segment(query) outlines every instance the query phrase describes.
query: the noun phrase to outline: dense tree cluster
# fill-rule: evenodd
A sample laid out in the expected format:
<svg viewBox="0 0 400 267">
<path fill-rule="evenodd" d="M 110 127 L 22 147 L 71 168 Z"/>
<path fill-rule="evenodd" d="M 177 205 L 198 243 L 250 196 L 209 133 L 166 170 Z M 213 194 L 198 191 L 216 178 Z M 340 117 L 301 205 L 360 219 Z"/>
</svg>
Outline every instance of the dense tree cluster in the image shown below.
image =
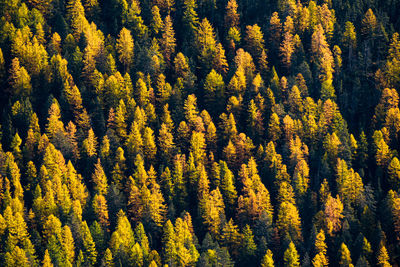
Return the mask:
<svg viewBox="0 0 400 267">
<path fill-rule="evenodd" d="M 400 82 L 400 1 L 282 0 L 41 0 L 0 0 L 0 266 L 223 266 L 397 266 L 400 258 L 400 113 L 399 104 Z"/>
</svg>

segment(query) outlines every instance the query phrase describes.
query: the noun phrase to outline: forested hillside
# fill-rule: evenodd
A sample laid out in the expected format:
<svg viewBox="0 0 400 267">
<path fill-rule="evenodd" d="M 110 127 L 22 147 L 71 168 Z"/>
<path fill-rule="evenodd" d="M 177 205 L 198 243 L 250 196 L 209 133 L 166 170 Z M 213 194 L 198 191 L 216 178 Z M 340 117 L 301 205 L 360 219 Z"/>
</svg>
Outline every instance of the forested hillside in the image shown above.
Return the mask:
<svg viewBox="0 0 400 267">
<path fill-rule="evenodd" d="M 400 79 L 400 0 L 0 0 L 0 266 L 260 266 L 264 267 L 331 266 L 397 266 L 400 261 L 400 119 L 399 101 Z"/>
</svg>

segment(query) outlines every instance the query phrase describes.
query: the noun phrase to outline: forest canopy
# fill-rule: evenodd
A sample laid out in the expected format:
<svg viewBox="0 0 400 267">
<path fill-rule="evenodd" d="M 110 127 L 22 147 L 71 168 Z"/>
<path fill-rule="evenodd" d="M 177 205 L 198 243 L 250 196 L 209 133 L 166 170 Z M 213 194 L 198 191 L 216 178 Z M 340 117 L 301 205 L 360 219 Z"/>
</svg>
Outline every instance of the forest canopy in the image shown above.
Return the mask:
<svg viewBox="0 0 400 267">
<path fill-rule="evenodd" d="M 400 261 L 400 116 L 399 102 L 400 82 L 400 1 L 365 0 L 0 0 L 0 266 L 152 266 L 282 266 L 286 267 L 309 266 L 397 266 Z"/>
</svg>

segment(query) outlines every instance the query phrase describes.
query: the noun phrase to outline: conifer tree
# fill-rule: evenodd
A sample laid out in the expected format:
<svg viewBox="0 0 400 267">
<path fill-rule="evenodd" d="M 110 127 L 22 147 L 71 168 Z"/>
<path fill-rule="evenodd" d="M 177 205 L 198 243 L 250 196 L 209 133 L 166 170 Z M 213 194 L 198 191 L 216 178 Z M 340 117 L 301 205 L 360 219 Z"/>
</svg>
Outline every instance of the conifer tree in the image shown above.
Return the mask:
<svg viewBox="0 0 400 267">
<path fill-rule="evenodd" d="M 119 55 L 119 59 L 120 61 L 124 66 L 126 72 L 129 72 L 129 69 L 133 61 L 134 46 L 134 42 L 131 33 L 128 29 L 124 28 L 120 31 L 119 37 L 118 35 L 117 45 L 116 47 Z"/>
<path fill-rule="evenodd" d="M 289 246 L 288 247 L 284 253 L 284 266 L 287 267 L 296 267 L 300 266 L 299 257 L 297 250 L 293 242 L 290 242 Z"/>
<path fill-rule="evenodd" d="M 10 76 L 9 81 L 11 88 L 12 91 L 10 93 L 14 96 L 28 96 L 30 95 L 32 90 L 31 79 L 26 69 L 22 66 L 20 66 L 20 63 L 18 58 L 14 58 L 12 61 L 10 71 Z"/>
<path fill-rule="evenodd" d="M 195 9 L 197 8 L 197 4 L 195 0 L 184 0 L 183 5 L 184 3 L 183 10 L 183 23 L 188 31 L 189 31 L 192 37 L 195 33 L 199 24 L 199 19 L 197 13 Z"/>
<path fill-rule="evenodd" d="M 107 228 L 109 225 L 109 217 L 107 203 L 105 197 L 102 195 L 95 195 L 94 199 L 93 200 L 93 209 L 99 223 L 105 228 Z"/>
<path fill-rule="evenodd" d="M 243 259 L 244 264 L 246 262 L 250 263 L 254 261 L 254 257 L 257 249 L 257 246 L 255 242 L 254 243 L 254 238 L 253 233 L 249 225 L 246 225 L 243 230 L 242 239 L 241 252 Z"/>
<path fill-rule="evenodd" d="M 208 18 L 204 18 L 201 22 L 199 26 L 197 31 L 196 38 L 198 49 L 199 60 L 200 60 L 204 68 L 207 72 L 212 66 L 209 64 L 212 63 L 217 51 L 216 52 L 216 47 L 217 43 L 215 39 L 216 38 L 213 27 L 207 19 Z"/>
<path fill-rule="evenodd" d="M 171 18 L 168 14 L 164 21 L 164 26 L 162 31 L 162 35 L 160 43 L 161 47 L 163 51 L 164 57 L 168 65 L 171 63 L 171 58 L 172 56 L 175 52 L 176 45 L 175 34 L 172 23 L 172 19 Z"/>
<path fill-rule="evenodd" d="M 339 253 L 340 257 L 340 261 L 339 262 L 340 266 L 355 266 L 350 262 L 352 262 L 350 252 L 346 245 L 343 243 L 342 242 Z"/>
<path fill-rule="evenodd" d="M 281 205 L 279 209 L 277 224 L 278 227 L 283 237 L 285 233 L 289 233 L 289 234 L 293 240 L 298 241 L 302 240 L 301 228 L 301 224 L 300 220 L 299 213 L 296 207 L 293 203 L 288 202 L 284 201 Z"/>
<path fill-rule="evenodd" d="M 151 10 L 152 16 L 150 27 L 154 35 L 158 35 L 158 34 L 163 27 L 164 25 L 160 14 L 160 10 L 158 6 L 156 5 L 154 5 Z"/>
<path fill-rule="evenodd" d="M 262 260 L 261 265 L 261 267 L 273 267 L 275 266 L 273 258 L 273 254 L 272 254 L 271 250 L 268 249 Z"/>
<path fill-rule="evenodd" d="M 256 24 L 251 26 L 246 26 L 246 33 L 245 40 L 248 49 L 253 58 L 257 59 L 261 57 L 261 53 L 265 50 L 265 43 L 263 33 L 261 32 L 261 28 Z"/>
<path fill-rule="evenodd" d="M 225 18 L 224 16 L 226 30 L 227 29 L 229 29 L 233 27 L 237 27 L 239 24 L 240 15 L 238 13 L 237 8 L 238 10 L 238 5 L 236 1 L 237 0 L 229 0 L 225 8 L 226 9 Z"/>
<path fill-rule="evenodd" d="M 94 172 L 92 175 L 92 181 L 94 182 L 97 193 L 102 195 L 106 195 L 108 190 L 108 185 L 107 178 L 100 161 L 100 158 L 98 158 L 97 162 L 94 167 L 95 167 Z"/>
<path fill-rule="evenodd" d="M 385 246 L 381 244 L 380 247 L 377 257 L 377 264 L 382 267 L 388 267 L 392 266 L 389 261 L 389 256 L 387 250 Z"/>
</svg>

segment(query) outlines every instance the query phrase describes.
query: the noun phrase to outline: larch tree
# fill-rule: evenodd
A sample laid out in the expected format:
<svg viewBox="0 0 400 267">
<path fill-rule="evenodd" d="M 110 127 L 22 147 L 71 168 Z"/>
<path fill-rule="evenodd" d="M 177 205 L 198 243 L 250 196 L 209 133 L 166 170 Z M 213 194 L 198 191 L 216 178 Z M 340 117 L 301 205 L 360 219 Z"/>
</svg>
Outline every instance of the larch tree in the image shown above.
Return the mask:
<svg viewBox="0 0 400 267">
<path fill-rule="evenodd" d="M 239 25 L 240 16 L 237 11 L 238 7 L 236 0 L 229 0 L 227 3 L 225 8 L 226 12 L 224 17 L 225 25 L 226 29 L 228 29 L 236 27 Z"/>
<path fill-rule="evenodd" d="M 183 5 L 184 5 L 183 10 L 183 17 L 182 19 L 184 24 L 187 29 L 191 34 L 191 36 L 194 36 L 197 30 L 197 28 L 199 24 L 199 18 L 196 11 L 197 5 L 196 1 L 194 0 L 184 0 Z"/>
<path fill-rule="evenodd" d="M 216 44 L 217 46 L 216 38 L 213 27 L 207 19 L 208 18 L 204 18 L 199 25 L 196 35 L 197 46 L 198 50 L 198 55 L 199 59 L 202 63 L 204 69 L 207 71 L 211 68 L 214 56 L 216 55 Z"/>
<path fill-rule="evenodd" d="M 350 252 L 347 246 L 343 243 L 342 243 L 340 247 L 339 254 L 339 262 L 340 266 L 348 266 L 350 267 L 355 266 L 352 263 Z"/>
<path fill-rule="evenodd" d="M 258 59 L 260 58 L 262 53 L 265 49 L 265 43 L 263 34 L 260 27 L 257 24 L 253 25 L 246 26 L 246 34 L 245 38 L 246 46 L 248 50 L 254 59 Z"/>
<path fill-rule="evenodd" d="M 102 195 L 95 195 L 94 199 L 93 200 L 93 209 L 96 216 L 96 218 L 99 222 L 104 228 L 105 229 L 107 229 L 110 223 L 109 222 L 109 216 L 107 203 L 105 197 Z"/>
<path fill-rule="evenodd" d="M 173 27 L 172 20 L 170 15 L 169 15 L 165 18 L 164 22 L 164 26 L 162 30 L 162 36 L 160 42 L 161 47 L 163 51 L 164 57 L 168 65 L 171 63 L 171 58 L 172 56 L 175 52 L 176 45 L 175 34 Z"/>
<path fill-rule="evenodd" d="M 278 229 L 283 237 L 287 232 L 291 236 L 292 240 L 297 241 L 302 241 L 301 224 L 299 213 L 297 207 L 292 203 L 284 201 L 281 205 L 280 204 L 278 215 L 277 223 Z"/>
<path fill-rule="evenodd" d="M 292 56 L 295 51 L 296 46 L 295 48 L 294 32 L 293 19 L 289 16 L 288 16 L 284 24 L 283 31 L 283 39 L 280 45 L 280 55 L 282 59 L 282 64 L 288 69 L 290 68 L 292 59 Z"/>
<path fill-rule="evenodd" d="M 92 175 L 92 180 L 95 185 L 96 190 L 98 194 L 105 195 L 107 194 L 108 190 L 108 184 L 106 175 L 100 161 L 100 158 L 98 158 L 97 162 L 94 167 L 94 172 Z"/>
<path fill-rule="evenodd" d="M 234 179 L 235 181 L 232 171 L 230 171 L 225 161 L 220 161 L 220 181 L 221 185 L 220 186 L 222 193 L 224 197 L 226 207 L 233 207 L 236 201 L 237 197 L 237 192 L 235 186 Z"/>
<path fill-rule="evenodd" d="M 150 162 L 154 160 L 156 155 L 157 149 L 157 147 L 155 141 L 154 132 L 150 127 L 146 127 L 144 130 L 143 139 L 143 150 L 145 158 L 148 162 Z"/>
<path fill-rule="evenodd" d="M 213 60 L 213 68 L 214 68 L 220 73 L 225 76 L 226 76 L 227 73 L 229 69 L 229 66 L 225 55 L 225 51 L 221 43 L 218 43 L 216 46 L 216 50 L 214 59 Z"/>
<path fill-rule="evenodd" d="M 254 236 L 252 231 L 249 225 L 246 225 L 243 230 L 242 236 L 241 253 L 242 261 L 245 263 L 252 263 L 254 260 L 255 254 L 257 249 L 257 245 L 254 241 Z"/>
<path fill-rule="evenodd" d="M 293 242 L 290 242 L 290 243 L 287 249 L 285 250 L 284 255 L 284 266 L 287 267 L 299 267 L 300 265 L 299 256 L 296 248 Z"/>
<path fill-rule="evenodd" d="M 31 82 L 31 78 L 26 69 L 22 66 L 20 66 L 20 62 L 18 58 L 14 58 L 12 61 L 10 71 L 9 82 L 11 87 L 11 91 L 10 93 L 14 96 L 28 96 L 31 94 L 32 88 Z"/>
<path fill-rule="evenodd" d="M 122 63 L 126 72 L 129 72 L 129 70 L 133 62 L 134 48 L 134 41 L 132 36 L 130 30 L 127 29 L 123 27 L 119 34 L 117 41 L 116 47 L 119 55 L 119 59 L 121 63 Z"/>
<path fill-rule="evenodd" d="M 112 233 L 110 241 L 110 249 L 115 260 L 119 259 L 118 260 L 122 263 L 127 263 L 128 260 L 131 253 L 131 250 L 135 243 L 135 239 L 133 230 L 131 225 L 125 213 L 120 210 L 117 215 L 118 216 L 117 221 L 117 226 L 114 232 Z"/>
<path fill-rule="evenodd" d="M 365 38 L 370 39 L 374 37 L 375 32 L 377 29 L 377 21 L 376 17 L 371 8 L 369 8 L 365 14 L 361 24 L 361 32 Z"/>
<path fill-rule="evenodd" d="M 61 120 L 61 112 L 60 107 L 57 100 L 55 99 L 54 98 L 48 112 L 49 114 L 47 127 L 46 125 L 46 132 L 49 137 L 49 138 L 53 138 L 56 134 L 60 133 L 64 133 L 64 125 L 62 121 Z"/>
<path fill-rule="evenodd" d="M 73 31 L 73 34 L 76 40 L 80 37 L 80 34 L 84 32 L 89 26 L 89 22 L 87 20 L 85 16 L 85 10 L 80 0 L 69 0 L 67 4 L 67 19 L 70 20 Z"/>
<path fill-rule="evenodd" d="M 386 247 L 382 244 L 380 244 L 380 248 L 378 253 L 377 256 L 377 265 L 381 267 L 390 267 L 392 266 L 389 261 L 390 260 Z"/>
<path fill-rule="evenodd" d="M 342 199 L 349 203 L 356 203 L 361 197 L 364 190 L 363 185 L 362 179 L 361 179 L 360 175 L 351 168 L 349 169 L 345 161 L 338 158 L 337 169 L 337 182 L 339 193 Z"/>
<path fill-rule="evenodd" d="M 313 60 L 317 65 L 319 70 L 319 74 L 318 76 L 321 83 L 321 96 L 323 100 L 335 97 L 335 91 L 332 84 L 333 80 L 333 74 L 334 60 L 332 52 L 330 49 L 325 36 L 324 30 L 321 24 L 318 24 L 315 29 L 312 35 L 311 45 L 311 49 L 313 54 Z"/>
<path fill-rule="evenodd" d="M 160 10 L 158 6 L 156 5 L 154 5 L 151 10 L 152 17 L 151 20 L 150 27 L 154 35 L 158 35 L 158 34 L 163 27 L 164 25 L 164 23 L 162 19 L 160 14 Z"/>
<path fill-rule="evenodd" d="M 220 238 L 221 240 L 221 244 L 228 247 L 229 251 L 232 256 L 238 256 L 239 251 L 242 237 L 239 231 L 237 226 L 231 218 L 223 227 Z"/>
<path fill-rule="evenodd" d="M 343 213 L 343 204 L 338 195 L 335 199 L 330 195 L 328 195 L 325 205 L 324 212 L 326 220 L 326 225 L 327 233 L 331 235 L 332 236 L 336 233 L 341 230 L 342 226 L 342 220 L 344 216 Z"/>
<path fill-rule="evenodd" d="M 171 156 L 172 156 L 172 151 L 174 147 L 174 141 L 173 136 L 171 132 L 163 122 L 159 131 L 158 142 L 160 150 L 161 156 L 165 159 L 163 160 L 169 161 Z"/>
<path fill-rule="evenodd" d="M 205 95 L 207 104 L 210 108 L 212 107 L 216 107 L 217 105 L 224 96 L 225 88 L 225 84 L 222 76 L 213 69 L 211 71 L 206 77 L 204 84 Z M 209 109 L 210 111 L 213 109 Z"/>
<path fill-rule="evenodd" d="M 268 249 L 261 262 L 261 267 L 274 267 L 275 265 L 273 257 L 272 251 Z"/>
<path fill-rule="evenodd" d="M 393 157 L 388 167 L 389 181 L 390 184 L 395 188 L 399 188 L 400 184 L 400 163 L 397 157 Z"/>
<path fill-rule="evenodd" d="M 281 23 L 278 12 L 274 12 L 271 17 L 269 23 L 269 39 L 272 44 L 276 52 L 279 47 L 279 43 L 280 45 L 281 41 L 282 23 Z"/>
<path fill-rule="evenodd" d="M 321 229 L 319 233 L 317 234 L 315 242 L 315 248 L 316 254 L 314 258 L 313 259 L 313 266 L 319 266 L 321 267 L 328 266 L 329 263 L 328 260 L 326 253 L 327 253 L 327 246 L 325 242 L 325 235 L 323 230 Z"/>
<path fill-rule="evenodd" d="M 345 32 L 344 30 L 342 41 L 344 45 L 348 50 L 348 60 L 351 67 L 351 62 L 353 54 L 353 52 L 356 48 L 357 44 L 357 38 L 355 28 L 352 22 L 348 21 L 345 25 Z"/>
</svg>

